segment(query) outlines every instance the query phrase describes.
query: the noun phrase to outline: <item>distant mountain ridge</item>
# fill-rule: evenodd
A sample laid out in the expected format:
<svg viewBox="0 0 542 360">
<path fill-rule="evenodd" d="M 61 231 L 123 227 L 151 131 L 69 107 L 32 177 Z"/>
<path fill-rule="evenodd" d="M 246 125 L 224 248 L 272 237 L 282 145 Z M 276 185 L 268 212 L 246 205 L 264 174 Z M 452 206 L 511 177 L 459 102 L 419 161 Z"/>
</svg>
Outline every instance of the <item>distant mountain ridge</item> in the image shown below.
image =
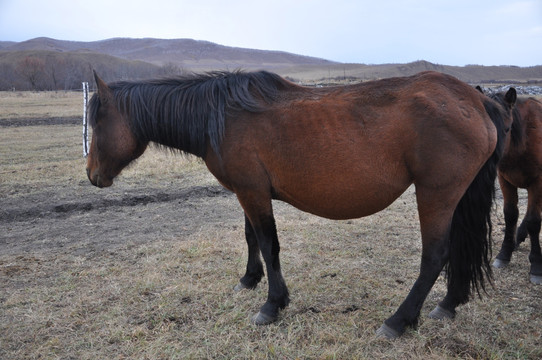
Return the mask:
<svg viewBox="0 0 542 360">
<path fill-rule="evenodd" d="M 144 38 L 140 39 L 122 38 L 114 38 L 100 41 L 88 42 L 67 41 L 41 37 L 18 43 L 5 42 L 0 44 L 0 50 L 7 51 L 27 51 L 31 50 L 38 51 L 75 52 L 93 52 L 115 56 L 127 60 L 138 60 L 161 66 L 168 64 L 174 64 L 181 67 L 194 68 L 231 67 L 236 68 L 240 67 L 251 68 L 266 66 L 271 69 L 298 65 L 327 65 L 334 64 L 334 62 L 318 58 L 293 54 L 286 52 L 248 49 L 225 46 L 206 41 L 187 39 L 166 39 Z"/>
<path fill-rule="evenodd" d="M 214 70 L 270 70 L 295 81 L 308 84 L 320 83 L 324 84 L 371 80 L 399 76 L 409 76 L 422 71 L 431 70 L 447 73 L 471 84 L 503 83 L 508 84 L 542 84 L 542 66 L 525 67 L 509 66 L 482 66 L 478 65 L 454 66 L 435 64 L 422 60 L 406 64 L 347 64 L 314 57 L 299 55 L 281 51 L 270 51 L 224 46 L 207 41 L 187 39 L 117 38 L 88 42 L 59 40 L 43 37 L 20 42 L 0 41 L 0 90 L 15 89 L 73 89 L 83 81 L 92 81 L 92 69 L 97 70 L 106 81 L 170 75 L 188 72 L 200 72 Z M 41 68 L 41 73 L 34 79 L 29 71 L 31 63 Z"/>
</svg>

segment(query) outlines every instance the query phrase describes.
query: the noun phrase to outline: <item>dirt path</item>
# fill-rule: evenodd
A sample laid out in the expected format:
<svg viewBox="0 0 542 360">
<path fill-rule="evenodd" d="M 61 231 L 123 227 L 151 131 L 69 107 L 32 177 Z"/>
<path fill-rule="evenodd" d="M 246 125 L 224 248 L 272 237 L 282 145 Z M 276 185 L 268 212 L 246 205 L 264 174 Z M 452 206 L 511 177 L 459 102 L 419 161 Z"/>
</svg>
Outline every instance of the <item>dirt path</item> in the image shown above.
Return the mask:
<svg viewBox="0 0 542 360">
<path fill-rule="evenodd" d="M 0 127 L 15 127 L 28 126 L 51 125 L 79 125 L 83 122 L 80 117 L 55 117 L 43 118 L 42 117 L 38 118 L 10 119 L 0 119 Z"/>
</svg>

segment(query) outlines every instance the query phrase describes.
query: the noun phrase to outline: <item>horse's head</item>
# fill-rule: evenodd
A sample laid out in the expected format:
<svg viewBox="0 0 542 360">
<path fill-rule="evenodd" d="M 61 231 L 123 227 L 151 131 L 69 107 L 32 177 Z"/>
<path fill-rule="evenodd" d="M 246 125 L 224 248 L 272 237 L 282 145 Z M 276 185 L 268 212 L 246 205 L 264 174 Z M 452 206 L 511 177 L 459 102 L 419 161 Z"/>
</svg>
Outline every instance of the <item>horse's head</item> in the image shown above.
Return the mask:
<svg viewBox="0 0 542 360">
<path fill-rule="evenodd" d="M 113 185 L 113 179 L 133 160 L 140 156 L 146 148 L 147 144 L 139 142 L 130 128 L 126 115 L 119 110 L 112 91 L 110 87 L 94 73 L 97 86 L 97 93 L 91 98 L 89 109 L 89 118 L 92 128 L 92 136 L 86 169 L 88 177 L 92 184 L 99 187 L 107 187 Z"/>
<path fill-rule="evenodd" d="M 500 112 L 503 119 L 503 123 L 504 129 L 508 133 L 513 126 L 514 119 L 517 115 L 515 110 L 515 106 L 517 99 L 517 93 L 515 88 L 511 87 L 506 93 L 498 93 L 488 96 L 494 101 L 501 107 Z M 485 95 L 484 91 L 480 86 L 476 86 L 476 90 Z"/>
<path fill-rule="evenodd" d="M 519 113 L 516 106 L 517 94 L 516 89 L 512 87 L 505 93 L 500 93 L 492 94 L 486 97 L 492 100 L 492 103 L 483 102 L 487 112 L 497 127 L 501 129 L 506 135 L 500 142 L 500 148 L 505 154 L 509 151 L 511 144 L 518 145 L 521 141 L 522 136 L 521 131 L 521 126 L 519 118 Z M 480 86 L 476 86 L 476 90 L 485 96 L 483 89 Z"/>
<path fill-rule="evenodd" d="M 516 89 L 512 87 L 505 93 L 501 93 L 491 96 L 496 101 L 503 107 L 506 114 L 504 121 L 505 130 L 508 132 L 512 127 L 514 120 L 514 113 L 515 105 L 517 98 L 517 94 Z"/>
</svg>

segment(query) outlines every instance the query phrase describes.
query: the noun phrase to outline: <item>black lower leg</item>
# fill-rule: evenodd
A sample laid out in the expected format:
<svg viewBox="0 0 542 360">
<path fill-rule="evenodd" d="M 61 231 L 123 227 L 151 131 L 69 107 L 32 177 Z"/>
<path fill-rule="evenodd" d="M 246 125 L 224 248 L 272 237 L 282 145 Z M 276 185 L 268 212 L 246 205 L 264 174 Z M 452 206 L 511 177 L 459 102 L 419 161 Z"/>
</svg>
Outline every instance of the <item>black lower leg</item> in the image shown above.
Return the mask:
<svg viewBox="0 0 542 360">
<path fill-rule="evenodd" d="M 503 242 L 500 250 L 496 258 L 500 260 L 505 262 L 509 262 L 516 245 L 515 243 L 516 229 L 519 213 L 517 206 L 509 205 L 504 207 L 505 225 L 505 234 Z"/>
<path fill-rule="evenodd" d="M 514 245 L 514 250 L 516 250 L 520 247 L 518 246 L 525 241 L 529 233 L 528 228 L 528 223 L 525 218 L 518 228 L 516 237 L 516 241 Z"/>
<path fill-rule="evenodd" d="M 420 313 L 423 304 L 427 296 L 444 265 L 447 255 L 446 252 L 429 256 L 422 256 L 422 262 L 419 276 L 404 302 L 403 302 L 394 315 L 389 318 L 385 321 L 386 325 L 399 335 L 402 334 L 407 326 L 413 327 L 417 326 Z M 443 247 L 441 250 L 436 252 L 442 252 Z"/>
<path fill-rule="evenodd" d="M 542 255 L 539 238 L 539 235 L 541 227 L 541 219 L 537 216 L 533 216 L 525 220 L 527 229 L 531 240 L 531 250 L 529 256 L 529 260 L 531 265 L 530 274 L 537 276 L 542 276 Z"/>
<path fill-rule="evenodd" d="M 530 272 L 531 275 L 540 276 L 538 277 L 542 276 L 542 256 L 540 248 L 540 246 L 538 243 L 538 248 L 534 252 L 532 247 L 531 252 L 529 256 L 529 260 L 531 265 Z"/>
<path fill-rule="evenodd" d="M 261 229 L 255 229 L 261 253 L 265 261 L 269 283 L 269 289 L 267 301 L 261 308 L 260 312 L 275 319 L 278 315 L 279 309 L 285 308 L 289 303 L 289 292 L 282 276 L 279 256 L 280 248 L 277 235 L 275 223 L 273 217 L 265 218 L 261 223 Z"/>
<path fill-rule="evenodd" d="M 245 287 L 250 289 L 255 288 L 262 278 L 264 274 L 263 267 L 260 257 L 260 251 L 257 240 L 256 235 L 253 228 L 245 214 L 245 232 L 246 240 L 248 247 L 248 259 L 247 263 L 246 272 L 244 276 L 240 280 L 241 284 Z"/>
<path fill-rule="evenodd" d="M 447 294 L 444 298 L 439 304 L 439 307 L 443 309 L 448 315 L 447 317 L 451 318 L 455 317 L 456 311 L 456 307 L 461 303 L 462 303 L 459 299 L 454 297 L 450 295 L 450 290 L 448 290 Z"/>
</svg>

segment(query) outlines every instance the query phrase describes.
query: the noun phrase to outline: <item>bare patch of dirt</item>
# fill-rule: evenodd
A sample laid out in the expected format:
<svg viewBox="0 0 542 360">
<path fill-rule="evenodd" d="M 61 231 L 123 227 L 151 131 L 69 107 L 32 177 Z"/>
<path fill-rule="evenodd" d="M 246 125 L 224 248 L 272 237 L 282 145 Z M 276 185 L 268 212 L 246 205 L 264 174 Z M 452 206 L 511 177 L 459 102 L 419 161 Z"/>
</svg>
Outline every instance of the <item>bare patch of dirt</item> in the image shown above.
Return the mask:
<svg viewBox="0 0 542 360">
<path fill-rule="evenodd" d="M 82 121 L 80 117 L 52 117 L 48 118 L 35 118 L 13 119 L 1 119 L 0 123 L 0 127 L 15 127 L 28 126 L 51 125 L 79 125 Z"/>
</svg>

